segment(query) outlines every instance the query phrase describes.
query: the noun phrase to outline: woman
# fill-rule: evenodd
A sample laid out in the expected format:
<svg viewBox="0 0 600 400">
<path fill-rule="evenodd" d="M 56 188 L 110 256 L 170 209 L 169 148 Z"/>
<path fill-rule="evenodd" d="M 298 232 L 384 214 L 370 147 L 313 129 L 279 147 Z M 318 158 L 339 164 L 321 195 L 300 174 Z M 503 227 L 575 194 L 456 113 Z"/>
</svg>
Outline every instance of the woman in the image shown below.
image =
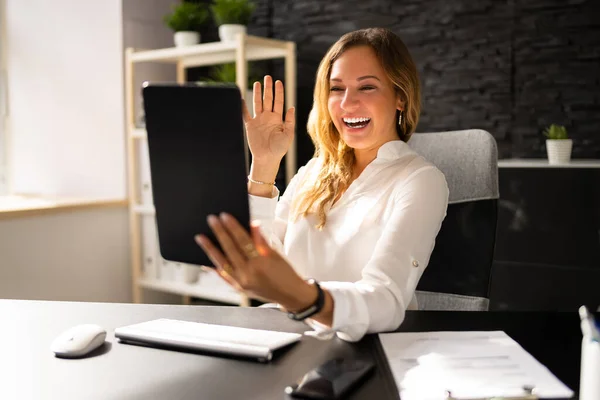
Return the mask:
<svg viewBox="0 0 600 400">
<path fill-rule="evenodd" d="M 277 303 L 295 319 L 304 320 L 319 332 L 336 332 L 344 340 L 357 341 L 366 333 L 393 330 L 402 322 L 407 308 L 416 308 L 415 288 L 427 264 L 447 208 L 448 190 L 443 173 L 411 150 L 406 143 L 415 129 L 420 114 L 420 89 L 416 67 L 405 45 L 396 35 L 385 29 L 373 28 L 347 33 L 331 47 L 318 67 L 313 108 L 309 117 L 308 130 L 316 149 L 314 158 L 298 171 L 281 198 L 274 182 L 281 161 L 292 141 L 294 129 L 294 109 L 287 110 L 283 119 L 284 88 L 280 81 L 275 82 L 274 98 L 271 77 L 265 76 L 263 99 L 260 83 L 255 82 L 253 97 L 255 116 L 244 115 L 249 147 L 253 157 L 248 186 L 253 223 L 249 234 L 230 215 L 210 216 L 209 223 L 224 251 L 220 251 L 203 235 L 196 240 L 216 264 L 218 274 L 230 284 L 250 296 Z"/>
</svg>

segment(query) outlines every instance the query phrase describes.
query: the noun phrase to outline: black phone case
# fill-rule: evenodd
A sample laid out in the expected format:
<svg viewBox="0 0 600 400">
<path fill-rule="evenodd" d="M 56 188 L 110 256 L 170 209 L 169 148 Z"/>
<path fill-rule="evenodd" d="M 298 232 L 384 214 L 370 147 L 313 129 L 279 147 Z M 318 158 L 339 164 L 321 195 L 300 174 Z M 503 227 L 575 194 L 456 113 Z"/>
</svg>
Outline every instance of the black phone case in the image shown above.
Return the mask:
<svg viewBox="0 0 600 400">
<path fill-rule="evenodd" d="M 371 361 L 359 359 L 348 359 L 336 358 L 326 362 L 305 374 L 297 383 L 286 388 L 286 392 L 293 397 L 306 399 L 323 400 L 334 400 L 342 398 L 361 383 L 369 374 L 374 368 L 375 364 Z"/>
</svg>

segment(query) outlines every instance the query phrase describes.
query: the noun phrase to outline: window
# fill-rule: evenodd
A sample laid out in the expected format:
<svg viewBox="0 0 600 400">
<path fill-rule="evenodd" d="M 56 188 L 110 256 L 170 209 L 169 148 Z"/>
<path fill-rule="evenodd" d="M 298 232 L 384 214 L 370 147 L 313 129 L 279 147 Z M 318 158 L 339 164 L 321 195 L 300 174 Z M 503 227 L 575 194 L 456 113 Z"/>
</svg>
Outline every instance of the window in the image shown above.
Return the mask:
<svg viewBox="0 0 600 400">
<path fill-rule="evenodd" d="M 5 0 L 0 0 L 0 195 L 4 195 L 8 193 L 7 146 L 6 121 L 8 109 L 6 62 L 6 50 L 6 39 Z"/>
<path fill-rule="evenodd" d="M 125 167 L 123 59 L 121 1 L 100 1 L 96 2 L 64 0 L 0 0 L 1 5 L 3 56 L 6 85 L 0 85 L 7 93 L 9 115 L 5 118 L 4 143 L 1 147 L 4 163 L 8 168 L 8 194 L 13 196 L 75 198 L 87 200 L 120 200 L 126 198 L 126 174 Z M 89 16 L 93 16 L 94 23 L 90 24 Z"/>
<path fill-rule="evenodd" d="M 29 211 L 56 210 L 74 206 L 123 205 L 126 193 L 124 122 L 122 19 L 122 1 L 76 2 L 69 0 L 0 0 L 0 218 L 6 214 L 29 215 Z M 89 15 L 94 16 L 94 23 L 89 25 Z M 73 36 L 73 31 L 84 32 Z"/>
</svg>

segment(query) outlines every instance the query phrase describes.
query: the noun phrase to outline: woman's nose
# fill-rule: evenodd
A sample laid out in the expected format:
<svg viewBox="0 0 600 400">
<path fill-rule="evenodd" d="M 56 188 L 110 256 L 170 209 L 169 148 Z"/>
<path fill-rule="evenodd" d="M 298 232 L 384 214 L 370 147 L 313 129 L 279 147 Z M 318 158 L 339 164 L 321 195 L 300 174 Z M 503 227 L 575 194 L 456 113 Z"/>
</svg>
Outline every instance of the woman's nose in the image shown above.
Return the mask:
<svg viewBox="0 0 600 400">
<path fill-rule="evenodd" d="M 352 110 L 356 108 L 358 103 L 356 96 L 352 92 L 351 90 L 346 90 L 342 99 L 340 106 L 343 110 L 348 111 Z"/>
</svg>

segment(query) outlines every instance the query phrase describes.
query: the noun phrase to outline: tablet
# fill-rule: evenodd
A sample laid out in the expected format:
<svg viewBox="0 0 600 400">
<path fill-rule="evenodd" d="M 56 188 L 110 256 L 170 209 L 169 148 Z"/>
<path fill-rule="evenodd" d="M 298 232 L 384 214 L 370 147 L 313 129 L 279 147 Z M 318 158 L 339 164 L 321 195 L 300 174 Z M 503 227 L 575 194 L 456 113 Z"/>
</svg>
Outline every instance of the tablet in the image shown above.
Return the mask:
<svg viewBox="0 0 600 400">
<path fill-rule="evenodd" d="M 248 230 L 250 221 L 247 185 L 247 173 L 240 91 L 235 85 L 169 84 L 145 84 L 142 90 L 149 154 L 151 179 L 160 251 L 163 258 L 171 261 L 215 267 L 194 239 L 195 234 L 205 234 L 218 246 L 216 239 L 208 225 L 206 219 L 209 214 L 217 215 L 222 212 L 230 213 Z"/>
</svg>

